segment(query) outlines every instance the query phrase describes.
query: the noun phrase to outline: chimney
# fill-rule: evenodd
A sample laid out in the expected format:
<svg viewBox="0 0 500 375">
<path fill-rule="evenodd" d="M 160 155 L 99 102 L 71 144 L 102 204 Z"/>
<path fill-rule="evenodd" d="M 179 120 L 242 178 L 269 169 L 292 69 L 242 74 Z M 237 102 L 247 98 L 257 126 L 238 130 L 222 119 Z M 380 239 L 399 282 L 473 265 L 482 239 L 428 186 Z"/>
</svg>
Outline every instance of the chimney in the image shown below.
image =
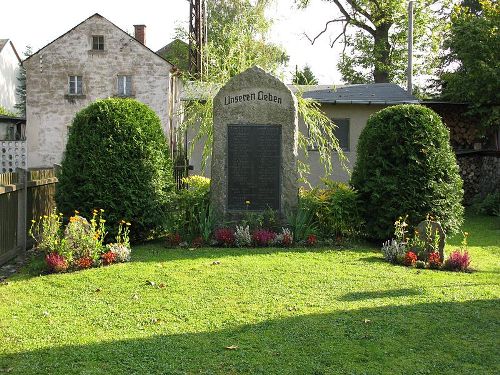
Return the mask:
<svg viewBox="0 0 500 375">
<path fill-rule="evenodd" d="M 144 25 L 134 25 L 135 33 L 135 39 L 137 39 L 140 43 L 145 44 L 145 32 L 146 26 Z"/>
</svg>

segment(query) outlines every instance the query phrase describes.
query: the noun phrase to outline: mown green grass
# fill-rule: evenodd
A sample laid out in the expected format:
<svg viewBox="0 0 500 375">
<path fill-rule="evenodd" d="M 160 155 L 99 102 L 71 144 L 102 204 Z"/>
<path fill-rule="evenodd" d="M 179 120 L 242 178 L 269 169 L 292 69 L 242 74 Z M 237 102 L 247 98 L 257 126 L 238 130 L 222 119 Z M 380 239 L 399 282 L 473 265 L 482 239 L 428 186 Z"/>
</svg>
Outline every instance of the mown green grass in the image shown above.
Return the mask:
<svg viewBox="0 0 500 375">
<path fill-rule="evenodd" d="M 470 274 L 410 269 L 384 263 L 377 247 L 360 245 L 345 249 L 222 249 L 172 250 L 153 243 L 135 248 L 131 263 L 61 275 L 32 276 L 27 270 L 0 285 L 0 372 L 14 374 L 277 374 L 500 374 L 499 306 L 500 292 L 500 219 L 470 216 L 464 228 L 470 233 L 470 252 L 477 272 Z M 449 240 L 448 252 L 460 244 L 461 237 Z M 230 346 L 238 346 L 235 350 L 225 349 Z"/>
</svg>

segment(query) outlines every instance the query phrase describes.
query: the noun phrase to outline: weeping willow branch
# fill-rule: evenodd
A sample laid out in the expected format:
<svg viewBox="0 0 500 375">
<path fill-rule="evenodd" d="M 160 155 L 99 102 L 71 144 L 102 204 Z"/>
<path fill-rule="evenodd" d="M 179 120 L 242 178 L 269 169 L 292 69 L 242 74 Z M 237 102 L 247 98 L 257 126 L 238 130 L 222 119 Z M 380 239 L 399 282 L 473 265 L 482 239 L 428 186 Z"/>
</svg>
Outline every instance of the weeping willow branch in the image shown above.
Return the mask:
<svg viewBox="0 0 500 375">
<path fill-rule="evenodd" d="M 298 138 L 298 146 L 305 156 L 305 160 L 298 160 L 298 168 L 300 180 L 308 185 L 308 177 L 310 173 L 309 156 L 309 150 L 314 149 L 318 151 L 320 162 L 323 167 L 325 176 L 329 175 L 333 172 L 332 157 L 336 155 L 339 159 L 342 168 L 347 169 L 346 163 L 347 159 L 339 145 L 338 139 L 335 136 L 334 131 L 336 127 L 320 108 L 320 103 L 311 99 L 304 98 L 301 91 L 298 88 L 296 93 L 299 117 L 303 119 L 308 131 L 307 135 L 299 131 Z M 206 170 L 206 164 L 212 153 L 213 137 L 213 99 L 208 97 L 205 101 L 191 101 L 184 109 L 184 120 L 180 129 L 181 132 L 189 131 L 194 134 L 193 138 L 189 141 L 189 151 L 190 157 L 195 149 L 199 145 L 203 144 L 202 160 L 201 163 L 202 170 Z"/>
</svg>

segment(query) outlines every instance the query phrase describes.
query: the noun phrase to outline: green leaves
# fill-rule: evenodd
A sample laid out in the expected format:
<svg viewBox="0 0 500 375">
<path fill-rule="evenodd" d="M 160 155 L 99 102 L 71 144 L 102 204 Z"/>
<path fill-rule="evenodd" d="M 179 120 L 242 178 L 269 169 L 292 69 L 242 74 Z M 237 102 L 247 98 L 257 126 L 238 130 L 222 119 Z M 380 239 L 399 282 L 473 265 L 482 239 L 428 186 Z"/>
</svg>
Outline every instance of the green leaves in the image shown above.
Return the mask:
<svg viewBox="0 0 500 375">
<path fill-rule="evenodd" d="M 361 212 L 366 222 L 366 231 L 372 237 L 378 239 L 389 238 L 394 220 L 402 215 L 409 215 L 409 225 L 415 225 L 431 213 L 440 221 L 447 232 L 452 233 L 457 231 L 463 218 L 462 195 L 462 183 L 454 154 L 449 143 L 449 133 L 437 115 L 431 110 L 422 106 L 408 105 L 400 105 L 387 108 L 372 115 L 360 136 L 358 144 L 358 155 L 350 183 L 355 187 L 359 194 Z"/>
<path fill-rule="evenodd" d="M 76 115 L 71 127 L 56 194 L 57 207 L 66 214 L 76 209 L 87 215 L 95 208 L 104 208 L 110 227 L 117 226 L 122 219 L 131 222 L 131 237 L 135 240 L 161 227 L 164 223 L 165 206 L 169 199 L 169 194 L 173 188 L 172 166 L 166 141 L 164 137 L 159 118 L 148 106 L 131 99 L 107 99 L 95 101 Z"/>
</svg>

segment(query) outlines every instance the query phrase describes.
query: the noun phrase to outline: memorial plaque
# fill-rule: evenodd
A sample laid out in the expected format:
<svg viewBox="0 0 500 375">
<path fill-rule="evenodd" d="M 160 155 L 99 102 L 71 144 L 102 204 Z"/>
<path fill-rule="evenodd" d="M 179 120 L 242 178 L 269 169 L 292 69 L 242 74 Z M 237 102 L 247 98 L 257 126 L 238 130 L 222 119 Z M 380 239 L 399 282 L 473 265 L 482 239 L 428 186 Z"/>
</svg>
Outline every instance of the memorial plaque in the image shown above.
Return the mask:
<svg viewBox="0 0 500 375">
<path fill-rule="evenodd" d="M 281 125 L 274 125 L 238 124 L 236 125 L 228 125 L 228 146 L 227 159 L 228 171 L 227 204 L 228 210 L 264 210 L 268 208 L 280 210 L 281 137 Z"/>
<path fill-rule="evenodd" d="M 213 142 L 211 162 L 211 175 L 210 202 L 217 225 L 223 225 L 228 222 L 239 222 L 246 211 L 262 212 L 269 208 L 276 210 L 279 218 L 284 219 L 287 212 L 293 212 L 298 203 L 298 172 L 297 168 L 298 126 L 297 101 L 290 89 L 280 80 L 258 67 L 252 67 L 230 79 L 218 92 L 213 101 Z"/>
</svg>

